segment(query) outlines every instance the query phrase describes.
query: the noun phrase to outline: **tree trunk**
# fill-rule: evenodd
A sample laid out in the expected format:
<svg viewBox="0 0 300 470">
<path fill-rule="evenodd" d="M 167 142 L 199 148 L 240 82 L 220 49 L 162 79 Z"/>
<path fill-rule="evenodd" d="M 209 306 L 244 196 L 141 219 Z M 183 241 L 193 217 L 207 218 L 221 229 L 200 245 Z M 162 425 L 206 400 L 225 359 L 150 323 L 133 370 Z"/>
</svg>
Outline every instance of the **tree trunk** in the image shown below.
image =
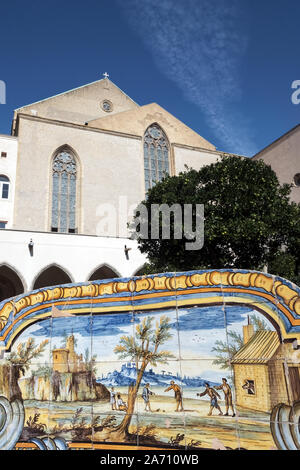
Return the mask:
<svg viewBox="0 0 300 470">
<path fill-rule="evenodd" d="M 6 397 L 9 401 L 13 401 L 19 399 L 22 401 L 21 391 L 19 387 L 18 381 L 20 374 L 20 370 L 18 365 L 2 364 L 0 367 L 0 394 Z"/>
<path fill-rule="evenodd" d="M 112 432 L 117 434 L 121 438 L 123 437 L 128 438 L 130 434 L 129 435 L 128 429 L 134 412 L 134 408 L 137 395 L 142 378 L 147 364 L 142 364 L 141 368 L 138 372 L 136 383 L 134 386 L 130 385 L 128 389 L 128 406 L 126 414 L 122 422 Z"/>
</svg>

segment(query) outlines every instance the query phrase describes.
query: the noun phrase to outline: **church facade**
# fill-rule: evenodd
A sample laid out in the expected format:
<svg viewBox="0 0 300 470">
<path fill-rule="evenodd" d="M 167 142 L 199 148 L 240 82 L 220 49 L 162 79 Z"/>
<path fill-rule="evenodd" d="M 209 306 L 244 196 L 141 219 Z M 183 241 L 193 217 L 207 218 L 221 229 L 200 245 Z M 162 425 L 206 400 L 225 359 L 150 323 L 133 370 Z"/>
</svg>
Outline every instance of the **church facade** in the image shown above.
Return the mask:
<svg viewBox="0 0 300 470">
<path fill-rule="evenodd" d="M 185 165 L 196 168 L 216 161 L 223 154 L 213 145 L 155 103 L 139 106 L 110 80 L 106 77 L 95 82 L 15 110 L 12 125 L 11 136 L 0 135 L 0 227 L 1 252 L 0 257 L 0 299 L 7 298 L 33 289 L 62 283 L 90 281 L 96 279 L 131 276 L 139 272 L 145 262 L 145 256 L 139 252 L 135 241 L 130 239 L 127 224 L 134 208 L 144 199 L 146 191 L 166 173 L 174 175 L 185 169 Z"/>
</svg>

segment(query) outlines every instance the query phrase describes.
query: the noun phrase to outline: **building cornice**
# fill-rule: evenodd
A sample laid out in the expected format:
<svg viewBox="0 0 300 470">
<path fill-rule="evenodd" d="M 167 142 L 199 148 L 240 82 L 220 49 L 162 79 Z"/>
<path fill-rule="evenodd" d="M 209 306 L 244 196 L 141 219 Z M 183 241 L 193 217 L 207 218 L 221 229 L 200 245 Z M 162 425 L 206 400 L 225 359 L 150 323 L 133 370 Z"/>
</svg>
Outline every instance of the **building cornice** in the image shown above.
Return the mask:
<svg viewBox="0 0 300 470">
<path fill-rule="evenodd" d="M 78 124 L 65 121 L 58 120 L 37 116 L 30 115 L 23 113 L 17 113 L 17 120 L 24 119 L 40 122 L 52 125 L 67 127 L 74 128 L 86 131 L 88 131 L 116 136 L 133 139 L 140 140 L 142 139 L 142 137 L 134 134 L 123 133 L 119 131 L 115 131 L 97 128 L 86 125 Z"/>
<path fill-rule="evenodd" d="M 129 138 L 137 140 L 141 140 L 144 138 L 141 136 L 136 134 L 124 133 L 124 132 L 98 128 L 80 124 L 72 123 L 67 121 L 63 121 L 39 116 L 35 116 L 24 113 L 17 113 L 17 121 L 21 119 L 25 119 L 59 126 L 75 128 L 77 129 L 116 136 L 120 137 Z M 175 143 L 177 142 L 171 142 L 171 145 L 174 147 L 182 148 L 195 151 L 199 151 L 221 156 L 226 155 L 235 157 L 248 158 L 247 156 L 235 154 L 217 150 L 208 149 L 204 147 L 200 147 L 192 146 L 185 144 Z"/>
<path fill-rule="evenodd" d="M 0 239 L 1 237 L 1 233 L 5 234 L 6 233 L 10 232 L 14 233 L 18 233 L 35 234 L 50 235 L 53 237 L 59 236 L 62 237 L 67 236 L 71 238 L 72 237 L 78 238 L 79 237 L 85 237 L 103 239 L 117 239 L 131 241 L 136 241 L 130 237 L 131 236 L 127 237 L 116 235 L 98 235 L 92 234 L 78 233 L 56 232 L 36 230 L 31 230 L 11 228 L 6 228 L 8 229 L 0 229 Z"/>
<path fill-rule="evenodd" d="M 244 155 L 235 154 L 227 152 L 226 152 L 220 150 L 216 150 L 208 149 L 204 147 L 200 147 L 190 146 L 186 144 L 172 143 L 172 144 L 174 147 L 183 148 L 190 150 L 205 152 L 206 153 L 217 154 L 221 156 L 229 156 L 245 158 L 250 158 Z"/>
</svg>

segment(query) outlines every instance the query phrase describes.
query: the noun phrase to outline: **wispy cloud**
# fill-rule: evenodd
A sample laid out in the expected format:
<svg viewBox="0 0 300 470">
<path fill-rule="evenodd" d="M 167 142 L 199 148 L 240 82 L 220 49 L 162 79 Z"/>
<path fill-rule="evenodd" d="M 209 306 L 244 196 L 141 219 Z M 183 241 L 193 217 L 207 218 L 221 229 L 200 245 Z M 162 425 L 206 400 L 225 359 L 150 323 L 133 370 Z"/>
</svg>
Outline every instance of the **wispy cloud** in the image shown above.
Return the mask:
<svg viewBox="0 0 300 470">
<path fill-rule="evenodd" d="M 178 0 L 117 0 L 127 20 L 146 45 L 159 69 L 178 86 L 186 99 L 199 107 L 205 119 L 226 151 L 252 155 L 257 150 L 252 141 L 250 133 L 251 124 L 240 108 L 240 102 L 242 95 L 241 77 L 240 73 L 242 61 L 247 47 L 247 37 L 241 24 L 242 16 L 239 0 Z"/>
</svg>

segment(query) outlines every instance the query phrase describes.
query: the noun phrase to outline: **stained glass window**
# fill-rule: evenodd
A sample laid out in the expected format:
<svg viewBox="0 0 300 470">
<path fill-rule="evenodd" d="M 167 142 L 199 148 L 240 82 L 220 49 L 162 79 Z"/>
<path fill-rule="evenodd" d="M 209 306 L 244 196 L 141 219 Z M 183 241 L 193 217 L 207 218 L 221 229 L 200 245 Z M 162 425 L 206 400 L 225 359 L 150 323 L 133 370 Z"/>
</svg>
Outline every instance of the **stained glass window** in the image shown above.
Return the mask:
<svg viewBox="0 0 300 470">
<path fill-rule="evenodd" d="M 165 174 L 169 174 L 169 146 L 167 138 L 163 131 L 157 124 L 152 124 L 147 130 L 144 137 L 144 164 L 145 186 L 146 192 L 165 176 Z"/>
<path fill-rule="evenodd" d="M 76 188 L 77 172 L 76 161 L 73 155 L 67 151 L 62 151 L 55 156 L 52 167 L 52 213 L 51 230 L 54 232 L 61 232 L 76 233 Z"/>
</svg>

